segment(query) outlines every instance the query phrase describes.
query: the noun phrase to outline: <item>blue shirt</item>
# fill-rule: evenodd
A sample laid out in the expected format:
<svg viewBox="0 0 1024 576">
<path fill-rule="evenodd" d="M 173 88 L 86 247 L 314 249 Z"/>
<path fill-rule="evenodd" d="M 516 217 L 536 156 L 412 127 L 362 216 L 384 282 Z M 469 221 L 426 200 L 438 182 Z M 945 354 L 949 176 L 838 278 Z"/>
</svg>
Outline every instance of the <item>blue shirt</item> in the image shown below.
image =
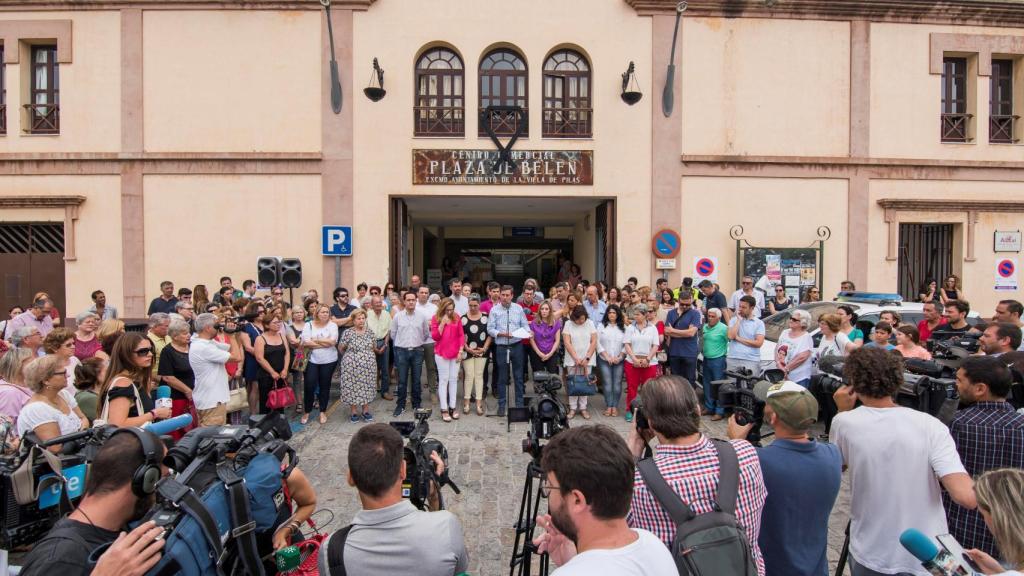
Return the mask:
<svg viewBox="0 0 1024 576">
<path fill-rule="evenodd" d="M 524 309 L 519 305 L 513 302 L 507 309 L 500 303 L 493 306 L 488 316 L 487 331 L 497 345 L 506 345 L 518 343 L 523 339 L 518 338 L 498 337 L 498 333 L 513 333 L 519 329 L 529 329 Z"/>
<path fill-rule="evenodd" d="M 764 559 L 765 576 L 827 576 L 829 567 L 827 555 L 828 519 L 840 489 L 842 470 L 842 457 L 836 445 L 812 441 L 805 442 L 777 439 L 767 447 L 758 449 L 758 455 L 768 495 L 764 505 L 758 543 Z"/>
<path fill-rule="evenodd" d="M 603 322 L 604 315 L 607 309 L 607 303 L 601 300 L 598 300 L 596 305 L 592 305 L 588 299 L 584 298 L 583 305 L 588 315 L 588 319 L 592 321 L 595 327 Z"/>
<path fill-rule="evenodd" d="M 702 321 L 702 314 L 692 307 L 680 315 L 678 307 L 668 311 L 666 319 L 666 327 L 671 327 L 680 330 L 684 330 L 694 327 L 700 328 Z M 669 357 L 697 358 L 699 352 L 697 333 L 687 338 L 672 335 L 669 346 Z"/>
<path fill-rule="evenodd" d="M 755 340 L 758 334 L 765 335 L 765 326 L 762 320 L 756 317 L 749 319 L 744 318 L 737 314 L 730 320 L 729 327 L 731 327 L 737 322 L 741 322 L 737 334 L 738 336 L 748 340 Z M 743 344 L 736 340 L 730 340 L 729 345 L 728 358 L 736 360 L 748 360 L 757 362 L 760 361 L 760 349 Z"/>
</svg>

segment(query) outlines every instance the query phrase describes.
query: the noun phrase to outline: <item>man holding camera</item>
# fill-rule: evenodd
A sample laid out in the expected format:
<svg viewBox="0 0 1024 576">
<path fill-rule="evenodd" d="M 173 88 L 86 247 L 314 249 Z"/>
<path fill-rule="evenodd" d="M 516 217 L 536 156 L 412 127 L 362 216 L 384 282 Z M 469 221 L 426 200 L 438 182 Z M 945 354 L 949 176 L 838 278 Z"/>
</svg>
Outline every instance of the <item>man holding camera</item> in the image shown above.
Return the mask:
<svg viewBox="0 0 1024 576">
<path fill-rule="evenodd" d="M 647 428 L 635 420 L 627 442 L 634 457 L 640 459 L 647 441 L 654 437 L 659 440 L 653 459 L 661 475 L 674 492 L 699 516 L 716 510 L 721 467 L 716 446 L 701 432 L 700 417 L 701 403 L 691 385 L 678 376 L 662 376 L 647 382 L 640 390 L 639 398 Z M 735 439 L 732 443 L 738 461 L 739 475 L 735 514 L 738 525 L 742 528 L 760 576 L 764 576 L 764 564 L 758 542 L 762 509 L 765 503 L 766 491 L 757 455 L 750 442 Z M 660 504 L 638 470 L 634 477 L 634 489 L 631 506 L 627 519 L 630 526 L 649 530 L 659 537 L 667 546 L 671 546 L 676 530 L 676 525 L 669 514 Z"/>
<path fill-rule="evenodd" d="M 620 435 L 607 426 L 598 425 L 566 430 L 554 436 L 543 449 L 541 466 L 544 476 L 540 491 L 548 500 L 548 514 L 538 517 L 536 522 L 545 532 L 533 540 L 540 553 L 549 553 L 552 561 L 560 567 L 554 572 L 554 576 L 590 576 L 596 574 L 612 574 L 620 576 L 650 576 L 676 573 L 675 563 L 667 548 L 650 531 L 629 527 L 626 518 L 633 492 L 634 460 Z"/>
<path fill-rule="evenodd" d="M 128 533 L 122 532 L 129 523 L 143 517 L 155 503 L 155 494 L 138 493 L 133 479 L 138 471 L 153 464 L 154 460 L 147 461 L 140 438 L 133 432 L 117 432 L 102 446 L 90 468 L 83 497 L 77 508 L 67 517 L 59 521 L 33 548 L 26 558 L 20 573 L 24 576 L 134 576 L 142 576 L 160 560 L 164 531 L 152 522 L 143 523 Z M 151 443 L 159 451 L 158 463 L 163 459 L 164 447 L 156 436 L 146 430 L 137 432 L 148 436 Z M 100 556 L 94 569 L 89 571 L 89 559 L 94 550 L 108 544 L 109 548 Z"/>
<path fill-rule="evenodd" d="M 939 420 L 928 414 L 897 405 L 894 399 L 903 379 L 903 366 L 900 358 L 880 348 L 859 348 L 847 357 L 843 372 L 846 385 L 838 389 L 833 396 L 839 412 L 831 425 L 831 441 L 841 450 L 844 466 L 851 472 L 851 521 L 849 545 L 852 576 L 872 576 L 886 574 L 928 574 L 917 559 L 897 544 L 903 530 L 913 526 L 930 536 L 947 533 L 946 516 L 942 506 L 941 488 L 945 488 L 955 502 L 969 509 L 977 507 L 971 478 L 962 464 L 950 432 Z M 855 408 L 858 399 L 862 405 Z"/>
<path fill-rule="evenodd" d="M 233 325 L 229 323 L 225 325 L 217 324 L 217 317 L 211 313 L 202 313 L 195 318 L 195 331 L 189 349 L 189 363 L 195 375 L 195 383 L 192 398 L 196 408 L 200 426 L 218 426 L 226 424 L 226 408 L 230 398 L 229 381 L 225 366 L 229 362 L 240 362 L 243 358 L 243 352 L 236 333 L 230 336 L 227 344 L 217 341 L 216 336 L 226 328 L 232 329 Z"/>
<path fill-rule="evenodd" d="M 1024 468 L 1024 415 L 1018 414 L 1007 401 L 1012 381 L 1011 372 L 1002 360 L 991 356 L 972 356 L 964 360 L 956 375 L 961 407 L 950 424 L 950 431 L 966 471 L 973 478 L 987 471 L 1002 468 Z M 994 557 L 1000 557 L 992 536 L 979 512 L 961 507 L 944 494 L 943 498 L 950 532 L 965 549 L 979 549 Z"/>
<path fill-rule="evenodd" d="M 809 430 L 818 417 L 818 404 L 811 392 L 793 381 L 777 383 L 760 382 L 753 391 L 764 403 L 764 422 L 773 428 L 776 438 L 769 446 L 756 449 L 768 494 L 761 518 L 762 523 L 758 543 L 763 553 L 766 576 L 822 576 L 828 572 L 827 546 L 829 517 L 840 489 L 843 459 L 835 445 L 819 443 L 809 437 Z M 731 440 L 744 440 L 755 424 L 738 425 L 734 414 L 729 420 L 728 435 Z"/>
<path fill-rule="evenodd" d="M 354 518 L 350 526 L 332 535 L 321 546 L 319 556 L 319 573 L 323 576 L 337 575 L 343 571 L 350 576 L 375 576 L 397 574 L 415 574 L 419 576 L 449 576 L 465 571 L 469 565 L 461 523 L 448 511 L 427 512 L 418 510 L 404 497 L 402 485 L 408 473 L 402 437 L 398 431 L 388 425 L 378 423 L 364 426 L 353 437 L 348 448 L 348 484 L 357 488 L 363 509 Z M 431 456 L 439 476 L 444 473 L 444 462 L 432 451 Z"/>
</svg>

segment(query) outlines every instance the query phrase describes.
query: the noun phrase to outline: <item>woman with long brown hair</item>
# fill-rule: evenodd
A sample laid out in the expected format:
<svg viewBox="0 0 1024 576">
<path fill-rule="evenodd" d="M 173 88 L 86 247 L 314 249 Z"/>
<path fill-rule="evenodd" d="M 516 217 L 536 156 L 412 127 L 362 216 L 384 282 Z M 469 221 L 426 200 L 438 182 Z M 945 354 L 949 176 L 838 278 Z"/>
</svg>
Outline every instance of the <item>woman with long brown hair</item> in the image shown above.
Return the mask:
<svg viewBox="0 0 1024 576">
<path fill-rule="evenodd" d="M 193 307 L 197 314 L 205 312 L 207 307 L 210 303 L 210 300 L 207 288 L 204 284 L 198 284 L 193 288 L 192 297 Z"/>
<path fill-rule="evenodd" d="M 156 408 L 151 395 L 150 384 L 154 350 L 153 345 L 142 333 L 130 332 L 120 336 L 114 344 L 106 378 L 99 392 L 98 419 L 104 420 L 106 424 L 118 426 L 140 426 L 153 421 L 170 417 L 171 409 L 166 407 Z"/>
</svg>

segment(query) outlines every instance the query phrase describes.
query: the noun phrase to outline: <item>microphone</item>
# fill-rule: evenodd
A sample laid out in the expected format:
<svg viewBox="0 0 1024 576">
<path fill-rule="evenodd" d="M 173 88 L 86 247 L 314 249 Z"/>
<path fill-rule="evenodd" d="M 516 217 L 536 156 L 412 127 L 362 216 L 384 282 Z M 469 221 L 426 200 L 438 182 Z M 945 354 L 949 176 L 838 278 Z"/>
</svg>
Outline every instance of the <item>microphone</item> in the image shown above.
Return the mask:
<svg viewBox="0 0 1024 576">
<path fill-rule="evenodd" d="M 169 386 L 165 385 L 158 386 L 155 402 L 155 406 L 158 408 L 172 408 L 171 390 Z"/>
<path fill-rule="evenodd" d="M 158 436 L 163 436 L 191 425 L 193 420 L 191 414 L 185 414 L 154 423 L 148 423 L 142 427 Z"/>
<path fill-rule="evenodd" d="M 904 531 L 899 538 L 900 544 L 911 554 L 920 561 L 923 567 L 931 574 L 935 576 L 969 576 L 974 573 L 969 570 L 947 550 L 940 550 L 931 539 L 918 530 L 911 528 Z"/>
</svg>

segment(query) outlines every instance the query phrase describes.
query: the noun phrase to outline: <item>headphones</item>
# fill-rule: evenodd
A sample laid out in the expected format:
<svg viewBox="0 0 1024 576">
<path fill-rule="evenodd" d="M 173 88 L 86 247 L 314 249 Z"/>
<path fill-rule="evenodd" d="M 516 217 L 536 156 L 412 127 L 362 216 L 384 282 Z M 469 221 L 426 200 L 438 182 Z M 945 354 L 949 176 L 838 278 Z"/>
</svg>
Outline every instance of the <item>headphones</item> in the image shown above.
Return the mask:
<svg viewBox="0 0 1024 576">
<path fill-rule="evenodd" d="M 114 432 L 111 437 L 121 433 L 131 433 L 138 439 L 141 444 L 145 460 L 132 474 L 131 487 L 133 493 L 140 498 L 148 497 L 156 491 L 156 486 L 162 475 L 158 454 L 159 448 L 150 433 L 137 427 L 123 427 Z"/>
</svg>

